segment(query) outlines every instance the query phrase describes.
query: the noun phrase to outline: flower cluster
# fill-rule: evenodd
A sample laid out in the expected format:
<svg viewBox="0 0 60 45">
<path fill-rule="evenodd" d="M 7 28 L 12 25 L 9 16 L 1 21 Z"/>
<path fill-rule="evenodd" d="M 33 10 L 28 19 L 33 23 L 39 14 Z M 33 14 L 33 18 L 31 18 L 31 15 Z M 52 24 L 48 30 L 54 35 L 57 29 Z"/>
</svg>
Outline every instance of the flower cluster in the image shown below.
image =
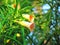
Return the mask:
<svg viewBox="0 0 60 45">
<path fill-rule="evenodd" d="M 34 30 L 34 16 L 33 15 L 29 15 L 29 14 L 22 14 L 23 19 L 24 18 L 27 19 L 28 21 L 14 21 L 23 26 L 26 27 L 30 30 L 31 33 Z M 29 22 L 28 22 L 29 21 Z"/>
</svg>

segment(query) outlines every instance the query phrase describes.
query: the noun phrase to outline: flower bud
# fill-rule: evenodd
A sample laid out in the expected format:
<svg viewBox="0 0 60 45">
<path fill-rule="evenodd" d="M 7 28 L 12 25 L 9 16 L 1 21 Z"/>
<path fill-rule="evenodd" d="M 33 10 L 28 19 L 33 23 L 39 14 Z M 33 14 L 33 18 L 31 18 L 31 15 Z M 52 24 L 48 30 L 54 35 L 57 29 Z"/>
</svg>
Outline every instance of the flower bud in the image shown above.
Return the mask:
<svg viewBox="0 0 60 45">
<path fill-rule="evenodd" d="M 15 9 L 16 8 L 16 4 L 12 4 L 12 8 Z M 21 9 L 20 8 L 20 4 L 17 5 L 17 10 Z"/>
</svg>

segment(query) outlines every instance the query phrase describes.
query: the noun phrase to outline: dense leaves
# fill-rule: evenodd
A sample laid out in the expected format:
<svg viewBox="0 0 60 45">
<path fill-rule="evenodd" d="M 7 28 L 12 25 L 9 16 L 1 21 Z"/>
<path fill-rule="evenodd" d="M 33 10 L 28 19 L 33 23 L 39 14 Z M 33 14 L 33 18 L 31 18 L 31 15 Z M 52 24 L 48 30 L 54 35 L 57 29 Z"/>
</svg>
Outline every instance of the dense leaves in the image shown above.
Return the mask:
<svg viewBox="0 0 60 45">
<path fill-rule="evenodd" d="M 60 45 L 60 2 L 59 4 L 60 1 L 53 0 L 55 1 L 51 0 L 0 0 L 0 45 Z M 49 6 L 46 6 L 47 5 Z M 44 7 L 45 6 L 47 7 Z"/>
</svg>

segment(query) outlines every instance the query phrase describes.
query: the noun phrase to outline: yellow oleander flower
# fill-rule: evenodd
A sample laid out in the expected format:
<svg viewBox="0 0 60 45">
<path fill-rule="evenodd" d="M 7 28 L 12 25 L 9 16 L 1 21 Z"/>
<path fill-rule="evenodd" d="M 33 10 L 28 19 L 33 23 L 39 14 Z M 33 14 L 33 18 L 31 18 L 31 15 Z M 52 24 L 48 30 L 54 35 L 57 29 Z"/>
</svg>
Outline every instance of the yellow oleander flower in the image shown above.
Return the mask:
<svg viewBox="0 0 60 45">
<path fill-rule="evenodd" d="M 31 31 L 35 30 L 34 29 L 34 23 L 23 21 L 14 21 L 21 25 L 26 27 Z"/>
<path fill-rule="evenodd" d="M 22 18 L 23 17 L 31 22 L 34 22 L 34 16 L 32 15 L 26 14 L 22 14 Z"/>
</svg>

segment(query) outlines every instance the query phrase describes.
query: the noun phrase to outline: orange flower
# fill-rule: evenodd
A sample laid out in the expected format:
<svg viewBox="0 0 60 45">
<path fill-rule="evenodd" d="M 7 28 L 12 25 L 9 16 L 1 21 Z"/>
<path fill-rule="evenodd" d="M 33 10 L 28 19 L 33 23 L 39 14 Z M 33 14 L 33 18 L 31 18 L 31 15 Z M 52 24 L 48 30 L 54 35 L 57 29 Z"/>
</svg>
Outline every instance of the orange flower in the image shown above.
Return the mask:
<svg viewBox="0 0 60 45">
<path fill-rule="evenodd" d="M 24 21 L 14 21 L 21 25 L 26 27 L 31 31 L 35 30 L 34 29 L 34 23 L 32 23 Z"/>
<path fill-rule="evenodd" d="M 22 16 L 26 19 L 27 19 L 31 22 L 33 23 L 34 21 L 34 16 L 32 15 L 26 14 L 22 14 Z"/>
</svg>

